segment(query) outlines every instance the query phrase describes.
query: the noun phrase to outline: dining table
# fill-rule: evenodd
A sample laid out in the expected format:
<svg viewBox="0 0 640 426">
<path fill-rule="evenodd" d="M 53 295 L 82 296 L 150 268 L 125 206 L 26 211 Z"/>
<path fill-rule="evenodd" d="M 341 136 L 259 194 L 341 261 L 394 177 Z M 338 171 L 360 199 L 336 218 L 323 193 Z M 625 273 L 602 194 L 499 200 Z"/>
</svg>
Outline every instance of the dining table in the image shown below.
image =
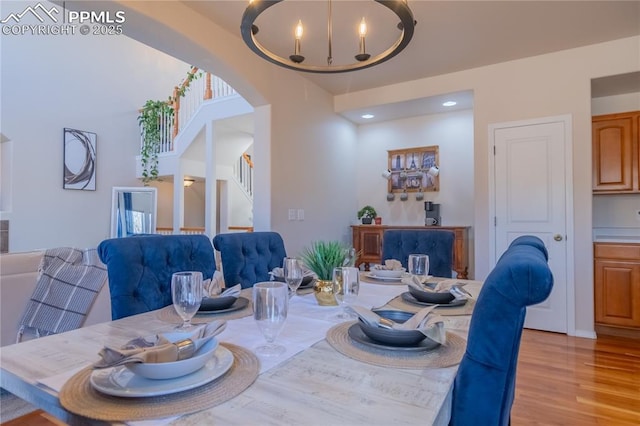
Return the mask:
<svg viewBox="0 0 640 426">
<path fill-rule="evenodd" d="M 105 346 L 119 347 L 134 338 L 172 331 L 181 321 L 172 306 L 120 319 L 2 347 L 0 353 L 1 387 L 69 424 L 193 425 L 210 424 L 239 425 L 265 424 L 344 425 L 447 425 L 449 420 L 453 385 L 458 366 L 464 352 L 473 307 L 483 282 L 472 280 L 456 280 L 472 295 L 464 306 L 450 310 L 438 307 L 434 312 L 441 315 L 449 344 L 436 350 L 418 353 L 370 348 L 355 344 L 349 334 L 356 321 L 336 322 L 335 317 L 341 306 L 319 306 L 311 289 L 301 290 L 290 298 L 286 323 L 275 341 L 286 348 L 285 354 L 273 357 L 258 357 L 252 349 L 265 342 L 252 317 L 251 288 L 243 290 L 240 296 L 250 302 L 240 310 L 220 313 L 195 314 L 193 324 L 225 319 L 226 327 L 216 339 L 235 356 L 234 368 L 227 376 L 195 389 L 169 395 L 159 392 L 133 398 L 99 394 L 88 385 L 92 365 L 100 359 L 98 353 Z M 407 285 L 400 280 L 378 279 L 363 271 L 360 276 L 360 289 L 355 304 L 369 309 L 378 308 L 416 312 L 423 307 L 406 301 Z"/>
</svg>

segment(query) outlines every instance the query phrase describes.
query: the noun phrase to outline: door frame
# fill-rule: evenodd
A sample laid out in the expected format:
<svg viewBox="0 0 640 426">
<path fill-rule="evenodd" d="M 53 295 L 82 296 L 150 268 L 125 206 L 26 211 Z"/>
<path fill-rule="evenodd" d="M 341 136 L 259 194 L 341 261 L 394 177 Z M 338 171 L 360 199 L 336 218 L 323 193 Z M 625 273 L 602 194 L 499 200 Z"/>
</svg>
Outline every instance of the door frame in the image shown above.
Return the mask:
<svg viewBox="0 0 640 426">
<path fill-rule="evenodd" d="M 489 224 L 489 271 L 493 269 L 497 261 L 495 251 L 496 228 L 495 223 L 496 210 L 495 205 L 496 201 L 495 184 L 495 131 L 502 129 L 561 122 L 564 126 L 565 148 L 565 190 L 566 250 L 565 254 L 567 263 L 566 267 L 567 335 L 576 336 L 575 315 L 575 286 L 574 269 L 575 265 L 574 256 L 574 224 L 573 201 L 573 159 L 572 114 L 563 115 L 489 124 L 488 129 L 488 163 Z"/>
</svg>

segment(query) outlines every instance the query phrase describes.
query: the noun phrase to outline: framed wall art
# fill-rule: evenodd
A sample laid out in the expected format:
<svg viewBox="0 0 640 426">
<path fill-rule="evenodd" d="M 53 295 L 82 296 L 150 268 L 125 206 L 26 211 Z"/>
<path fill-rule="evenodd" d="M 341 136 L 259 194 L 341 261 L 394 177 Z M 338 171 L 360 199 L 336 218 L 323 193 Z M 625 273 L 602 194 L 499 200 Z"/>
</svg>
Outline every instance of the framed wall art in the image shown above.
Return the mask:
<svg viewBox="0 0 640 426">
<path fill-rule="evenodd" d="M 90 132 L 68 128 L 64 128 L 64 164 L 63 189 L 87 190 L 96 191 L 96 154 L 97 134 Z"/>
<path fill-rule="evenodd" d="M 439 187 L 438 177 L 439 173 L 438 165 L 439 161 L 438 146 L 422 147 L 388 151 L 388 168 L 390 175 L 388 182 L 388 193 L 405 192 L 415 192 L 438 191 Z"/>
</svg>

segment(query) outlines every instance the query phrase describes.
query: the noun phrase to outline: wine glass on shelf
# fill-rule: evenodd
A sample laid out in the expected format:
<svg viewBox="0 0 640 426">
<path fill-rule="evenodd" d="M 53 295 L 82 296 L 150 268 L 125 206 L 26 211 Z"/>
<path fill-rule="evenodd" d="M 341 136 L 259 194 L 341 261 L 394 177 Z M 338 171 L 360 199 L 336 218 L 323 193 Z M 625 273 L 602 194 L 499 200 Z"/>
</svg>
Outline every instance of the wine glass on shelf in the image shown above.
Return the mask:
<svg viewBox="0 0 640 426">
<path fill-rule="evenodd" d="M 275 340 L 280 333 L 287 317 L 289 297 L 288 292 L 288 287 L 285 283 L 274 281 L 256 283 L 253 287 L 253 300 L 254 318 L 258 328 L 266 340 L 266 344 L 258 346 L 255 351 L 258 355 L 267 356 L 277 356 L 282 354 L 287 350 L 284 346 L 275 344 Z"/>
<path fill-rule="evenodd" d="M 294 296 L 301 283 L 303 279 L 303 273 L 302 268 L 298 259 L 289 257 L 285 257 L 283 261 L 283 272 L 284 278 L 290 290 L 290 297 Z"/>
<path fill-rule="evenodd" d="M 424 254 L 410 254 L 408 258 L 408 272 L 416 277 L 420 282 L 420 283 L 424 284 L 428 277 L 429 269 L 429 256 Z"/>
<path fill-rule="evenodd" d="M 346 308 L 348 306 L 356 301 L 359 291 L 359 281 L 360 269 L 353 267 L 342 267 L 340 268 L 334 268 L 333 275 L 333 289 L 336 300 L 341 307 L 341 311 L 337 314 L 331 317 L 332 320 L 343 321 L 352 319 L 356 317 L 349 313 Z"/>
<path fill-rule="evenodd" d="M 176 327 L 177 329 L 186 330 L 192 327 L 191 320 L 200 307 L 203 296 L 203 277 L 201 272 L 197 271 L 185 271 L 172 274 L 171 284 L 172 298 L 174 308 L 183 321 L 183 323 Z"/>
</svg>

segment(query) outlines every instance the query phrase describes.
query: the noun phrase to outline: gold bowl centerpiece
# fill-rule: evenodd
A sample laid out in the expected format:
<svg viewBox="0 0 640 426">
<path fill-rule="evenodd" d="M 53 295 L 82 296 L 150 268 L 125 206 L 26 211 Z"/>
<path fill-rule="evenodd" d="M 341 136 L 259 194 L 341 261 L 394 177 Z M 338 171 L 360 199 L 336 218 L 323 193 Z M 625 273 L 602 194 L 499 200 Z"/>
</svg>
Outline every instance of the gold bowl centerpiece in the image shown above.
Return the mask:
<svg viewBox="0 0 640 426">
<path fill-rule="evenodd" d="M 333 289 L 333 271 L 334 267 L 353 266 L 356 259 L 353 249 L 345 246 L 339 242 L 335 241 L 323 242 L 325 241 L 316 241 L 302 251 L 301 258 L 307 268 L 316 274 L 317 278 L 314 288 L 314 293 L 319 305 L 328 306 L 333 306 L 337 305 Z"/>
</svg>

